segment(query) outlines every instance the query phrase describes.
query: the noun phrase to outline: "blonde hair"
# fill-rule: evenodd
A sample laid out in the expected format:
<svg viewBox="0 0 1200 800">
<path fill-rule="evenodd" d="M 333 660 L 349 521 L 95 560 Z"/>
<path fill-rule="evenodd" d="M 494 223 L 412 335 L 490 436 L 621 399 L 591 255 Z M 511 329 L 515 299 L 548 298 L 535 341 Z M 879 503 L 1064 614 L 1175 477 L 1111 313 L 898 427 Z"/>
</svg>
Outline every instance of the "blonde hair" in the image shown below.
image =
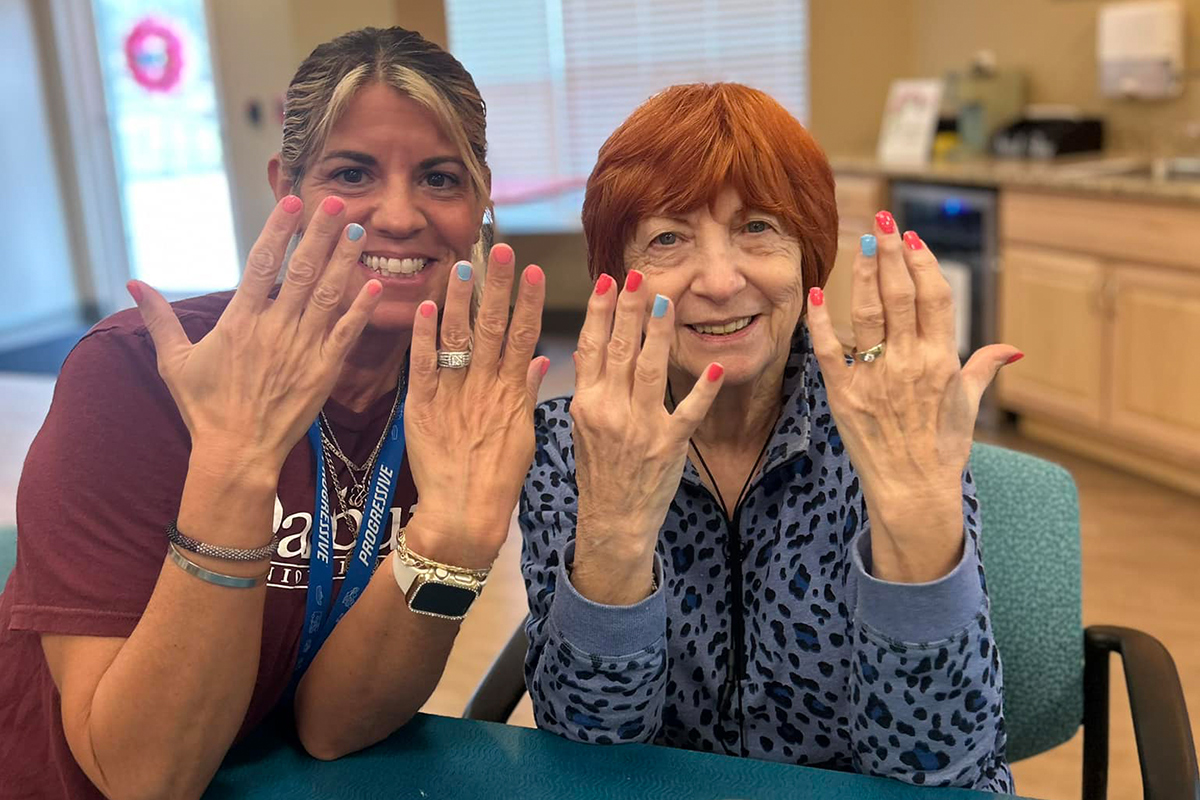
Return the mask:
<svg viewBox="0 0 1200 800">
<path fill-rule="evenodd" d="M 480 237 L 470 257 L 481 277 L 491 243 L 493 206 L 490 200 L 490 172 L 486 158 L 486 106 L 470 74 L 455 57 L 415 32 L 398 27 L 384 29 L 368 28 L 350 32 L 318 46 L 301 64 L 287 89 L 280 159 L 285 172 L 295 186 L 301 183 L 310 160 L 321 152 L 331 132 L 357 92 L 372 82 L 387 85 L 420 103 L 435 115 L 447 136 L 454 142 L 466 167 L 472 189 L 484 207 Z M 482 281 L 476 281 L 477 294 Z"/>
</svg>

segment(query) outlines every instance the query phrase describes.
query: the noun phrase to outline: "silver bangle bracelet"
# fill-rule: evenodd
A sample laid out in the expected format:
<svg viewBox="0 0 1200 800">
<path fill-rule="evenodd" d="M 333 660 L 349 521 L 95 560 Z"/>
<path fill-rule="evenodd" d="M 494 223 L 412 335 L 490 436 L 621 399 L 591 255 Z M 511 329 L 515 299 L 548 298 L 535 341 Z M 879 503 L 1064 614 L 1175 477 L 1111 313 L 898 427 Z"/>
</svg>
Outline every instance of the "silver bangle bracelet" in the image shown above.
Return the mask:
<svg viewBox="0 0 1200 800">
<path fill-rule="evenodd" d="M 268 544 L 258 548 L 248 549 L 231 548 L 211 545 L 191 538 L 178 530 L 176 521 L 171 521 L 166 530 L 166 534 L 169 541 L 182 549 L 202 555 L 223 560 L 243 562 L 259 561 L 269 558 L 275 552 L 275 542 L 274 538 Z"/>
<path fill-rule="evenodd" d="M 267 576 L 266 572 L 257 577 L 245 577 L 228 575 L 211 571 L 189 560 L 172 541 L 169 546 L 169 554 L 173 562 L 186 573 L 211 584 L 228 588 L 243 589 L 255 588 L 265 583 Z"/>
</svg>

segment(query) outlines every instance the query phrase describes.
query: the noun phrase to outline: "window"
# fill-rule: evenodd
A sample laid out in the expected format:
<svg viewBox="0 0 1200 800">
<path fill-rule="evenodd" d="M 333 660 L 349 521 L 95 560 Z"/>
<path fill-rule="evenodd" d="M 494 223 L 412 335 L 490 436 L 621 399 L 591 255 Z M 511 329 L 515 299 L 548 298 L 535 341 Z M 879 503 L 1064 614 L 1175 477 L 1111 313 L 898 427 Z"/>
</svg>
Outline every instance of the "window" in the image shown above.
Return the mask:
<svg viewBox="0 0 1200 800">
<path fill-rule="evenodd" d="M 498 224 L 506 233 L 578 231 L 583 187 L 601 144 L 635 107 L 657 91 L 676 83 L 727 81 L 745 83 L 770 93 L 803 122 L 807 117 L 807 3 L 800 0 L 514 0 L 504 3 L 479 0 L 446 0 L 451 50 L 472 74 L 488 106 L 488 137 Z"/>
</svg>

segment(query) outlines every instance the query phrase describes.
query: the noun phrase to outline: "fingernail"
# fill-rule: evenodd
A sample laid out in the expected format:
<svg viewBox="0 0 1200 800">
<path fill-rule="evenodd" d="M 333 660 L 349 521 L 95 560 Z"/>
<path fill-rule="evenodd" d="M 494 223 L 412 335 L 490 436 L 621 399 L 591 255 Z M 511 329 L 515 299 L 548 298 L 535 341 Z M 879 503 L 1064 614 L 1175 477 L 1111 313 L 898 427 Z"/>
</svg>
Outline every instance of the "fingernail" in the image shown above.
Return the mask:
<svg viewBox="0 0 1200 800">
<path fill-rule="evenodd" d="M 643 274 L 636 270 L 633 270 L 628 273 L 625 283 L 625 291 L 637 291 L 641 284 L 643 279 Z"/>
<path fill-rule="evenodd" d="M 609 274 L 605 273 L 596 281 L 595 290 L 595 294 L 600 295 L 606 294 L 610 288 L 614 285 L 615 281 Z"/>
<path fill-rule="evenodd" d="M 542 269 L 535 265 L 530 265 L 525 272 L 525 278 L 528 283 L 535 286 L 541 284 L 544 280 L 544 273 Z"/>
<path fill-rule="evenodd" d="M 431 301 L 424 301 L 419 308 L 419 312 L 422 317 L 428 318 L 434 315 L 437 310 L 436 304 Z"/>
<path fill-rule="evenodd" d="M 334 216 L 342 212 L 345 206 L 344 201 L 335 196 L 329 196 L 322 202 L 322 207 L 326 214 Z"/>
<path fill-rule="evenodd" d="M 817 306 L 822 306 L 824 301 L 823 289 L 817 287 L 811 287 L 809 294 L 809 300 L 812 305 Z"/>
<path fill-rule="evenodd" d="M 367 283 L 367 288 L 368 294 L 372 297 L 378 296 L 383 290 L 382 284 L 376 280 L 372 280 Z"/>
<path fill-rule="evenodd" d="M 863 234 L 860 239 L 861 254 L 868 257 L 875 256 L 877 251 L 877 242 L 876 237 L 872 234 Z"/>
<path fill-rule="evenodd" d="M 501 243 L 494 246 L 491 252 L 493 259 L 499 264 L 506 265 L 510 263 L 514 260 L 514 254 L 512 249 L 508 244 Z"/>
<path fill-rule="evenodd" d="M 540 374 L 544 377 L 547 373 L 550 366 L 550 362 L 548 358 L 543 358 L 541 363 L 540 370 Z"/>
<path fill-rule="evenodd" d="M 707 379 L 711 382 L 715 382 L 723 376 L 724 372 L 724 367 L 717 363 L 713 363 L 708 367 L 707 374 Z"/>
<path fill-rule="evenodd" d="M 919 236 L 915 231 L 908 231 L 903 234 L 903 239 L 905 243 L 910 250 L 918 250 L 922 249 L 923 245 L 922 241 Z"/>
<path fill-rule="evenodd" d="M 1023 352 L 1019 352 L 1009 358 L 1004 364 L 1007 365 L 1014 363 L 1024 358 L 1025 354 Z"/>
<path fill-rule="evenodd" d="M 463 261 L 456 264 L 456 272 L 457 276 L 460 280 L 465 282 L 471 280 L 473 269 L 472 265 L 469 262 Z"/>
<path fill-rule="evenodd" d="M 140 303 L 142 300 L 142 289 L 140 285 L 137 281 L 131 280 L 126 283 L 127 290 L 136 303 Z"/>
<path fill-rule="evenodd" d="M 878 212 L 875 216 L 876 221 L 880 229 L 885 233 L 890 234 L 895 232 L 896 228 L 895 221 L 893 217 L 887 210 Z"/>
<path fill-rule="evenodd" d="M 302 209 L 303 204 L 300 198 L 293 195 L 289 195 L 282 200 L 282 206 L 286 213 L 293 214 L 298 212 Z"/>
<path fill-rule="evenodd" d="M 359 241 L 365 233 L 365 229 L 360 225 L 356 223 L 351 223 L 346 230 L 346 236 L 351 241 Z"/>
<path fill-rule="evenodd" d="M 661 294 L 657 294 L 654 301 L 652 309 L 652 317 L 657 318 L 662 318 L 665 314 L 668 308 L 669 302 L 667 298 Z"/>
</svg>

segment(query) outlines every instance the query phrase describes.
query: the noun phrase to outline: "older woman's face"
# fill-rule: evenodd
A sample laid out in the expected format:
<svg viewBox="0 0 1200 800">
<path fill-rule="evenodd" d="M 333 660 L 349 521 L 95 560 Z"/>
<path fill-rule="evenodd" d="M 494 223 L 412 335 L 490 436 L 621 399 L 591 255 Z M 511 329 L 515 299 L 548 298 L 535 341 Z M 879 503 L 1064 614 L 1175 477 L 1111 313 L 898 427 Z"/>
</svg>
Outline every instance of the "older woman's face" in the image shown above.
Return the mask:
<svg viewBox="0 0 1200 800">
<path fill-rule="evenodd" d="M 652 216 L 640 221 L 625 251 L 626 267 L 643 271 L 649 292 L 665 295 L 676 305 L 675 332 L 671 350 L 671 364 L 696 378 L 709 363 L 717 360 L 725 367 L 726 385 L 750 383 L 788 355 L 791 338 L 803 308 L 800 243 L 785 233 L 779 218 L 744 206 L 737 191 L 726 187 L 712 205 L 677 217 Z"/>
<path fill-rule="evenodd" d="M 421 104 L 383 84 L 370 84 L 358 92 L 330 134 L 323 151 L 310 161 L 297 191 L 288 181 L 275 180 L 276 195 L 296 192 L 304 202 L 305 223 L 327 196 L 335 195 L 346 202 L 345 223 L 358 222 L 365 230 L 363 257 L 344 290 L 342 306 L 348 308 L 365 283 L 372 278 L 382 281 L 384 294 L 372 318 L 373 327 L 410 328 L 418 305 L 426 299 L 443 304 L 449 271 L 457 261 L 468 258 L 480 232 L 483 207 L 471 188 L 468 172 L 454 143 L 444 134 L 434 115 Z"/>
</svg>

